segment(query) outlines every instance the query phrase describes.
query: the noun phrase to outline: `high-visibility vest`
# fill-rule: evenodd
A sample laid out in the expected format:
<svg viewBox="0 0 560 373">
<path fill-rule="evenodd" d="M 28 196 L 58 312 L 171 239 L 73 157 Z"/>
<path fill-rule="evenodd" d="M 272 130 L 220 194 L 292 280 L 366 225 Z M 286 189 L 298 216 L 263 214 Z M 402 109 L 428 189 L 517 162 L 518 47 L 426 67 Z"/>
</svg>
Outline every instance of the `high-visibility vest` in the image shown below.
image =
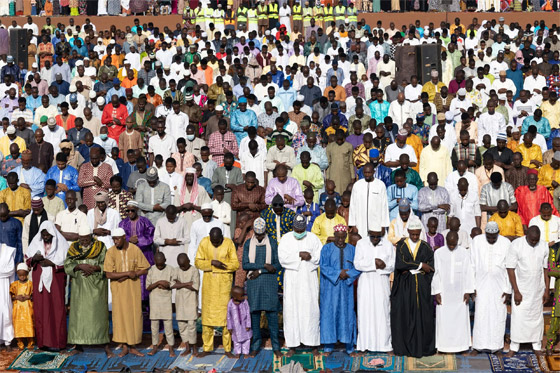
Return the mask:
<svg viewBox="0 0 560 373">
<path fill-rule="evenodd" d="M 274 3 L 268 5 L 268 16 L 269 18 L 277 20 L 278 18 L 278 4 Z"/>
<path fill-rule="evenodd" d="M 310 22 L 310 21 L 313 16 L 313 9 L 310 7 L 305 7 L 303 10 L 303 18 L 304 22 Z"/>
<path fill-rule="evenodd" d="M 247 22 L 247 8 L 243 7 L 241 8 L 239 8 L 237 12 L 237 21 L 240 22 Z"/>
<path fill-rule="evenodd" d="M 336 21 L 344 21 L 346 17 L 346 10 L 344 6 L 337 5 L 335 8 L 335 10 L 334 17 Z"/>
<path fill-rule="evenodd" d="M 225 21 L 225 25 L 235 25 L 235 16 L 233 11 L 231 10 L 229 10 L 230 14 L 229 12 L 230 16 L 229 17 L 224 14 Z M 226 12 L 228 12 L 227 10 Z"/>
<path fill-rule="evenodd" d="M 257 14 L 258 14 L 256 9 L 249 9 L 247 12 L 247 14 L 248 20 L 250 24 L 258 24 L 258 19 Z"/>
<path fill-rule="evenodd" d="M 357 10 L 356 8 L 347 8 L 348 18 L 350 23 L 358 23 Z"/>
<path fill-rule="evenodd" d="M 196 16 L 195 21 L 198 25 L 199 24 L 205 23 L 206 19 L 205 14 L 205 10 L 202 8 L 197 8 L 195 12 L 195 16 Z"/>
<path fill-rule="evenodd" d="M 324 10 L 324 15 L 325 13 L 324 20 L 327 24 L 328 24 L 333 21 L 334 21 L 333 10 L 335 10 L 331 7 L 326 7 Z"/>
<path fill-rule="evenodd" d="M 209 8 L 205 8 L 205 18 L 206 22 L 212 22 L 214 21 L 213 16 L 214 10 L 212 8 L 208 7 Z"/>
<path fill-rule="evenodd" d="M 268 9 L 266 5 L 260 5 L 257 7 L 258 13 L 258 20 L 263 20 L 267 19 L 268 15 Z"/>
<path fill-rule="evenodd" d="M 220 25 L 224 25 L 225 19 L 225 12 L 222 10 L 221 9 L 219 16 L 214 16 L 213 20 L 215 25 L 215 26 Z"/>
<path fill-rule="evenodd" d="M 297 5 L 297 4 L 292 7 L 292 19 L 295 21 L 301 21 L 302 19 L 302 10 L 301 5 Z"/>
<path fill-rule="evenodd" d="M 313 12 L 313 16 L 316 20 L 317 21 L 322 21 L 324 17 L 324 11 L 323 7 L 316 7 L 312 8 Z"/>
</svg>

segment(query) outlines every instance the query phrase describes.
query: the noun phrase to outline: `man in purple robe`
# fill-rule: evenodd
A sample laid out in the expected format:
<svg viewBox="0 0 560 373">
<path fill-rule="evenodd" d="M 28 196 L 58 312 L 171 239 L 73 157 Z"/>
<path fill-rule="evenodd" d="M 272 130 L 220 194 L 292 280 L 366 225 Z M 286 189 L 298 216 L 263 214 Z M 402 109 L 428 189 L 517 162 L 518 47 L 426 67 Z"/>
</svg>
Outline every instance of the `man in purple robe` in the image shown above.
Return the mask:
<svg viewBox="0 0 560 373">
<path fill-rule="evenodd" d="M 148 218 L 138 215 L 138 202 L 133 200 L 128 202 L 126 211 L 128 217 L 119 223 L 119 227 L 124 229 L 127 241 L 132 243 L 139 247 L 150 264 L 150 265 L 154 265 L 154 253 L 152 247 L 155 228 Z M 141 276 L 142 292 L 142 300 L 145 300 L 149 298 L 149 293 L 145 287 L 145 280 L 146 276 Z"/>
<path fill-rule="evenodd" d="M 268 206 L 272 203 L 272 199 L 278 194 L 285 200 L 285 207 L 289 208 L 295 211 L 298 207 L 303 205 L 305 200 L 299 183 L 296 179 L 288 176 L 288 168 L 283 164 L 277 164 L 275 171 L 276 177 L 269 181 L 266 189 L 265 198 L 265 202 Z"/>
</svg>

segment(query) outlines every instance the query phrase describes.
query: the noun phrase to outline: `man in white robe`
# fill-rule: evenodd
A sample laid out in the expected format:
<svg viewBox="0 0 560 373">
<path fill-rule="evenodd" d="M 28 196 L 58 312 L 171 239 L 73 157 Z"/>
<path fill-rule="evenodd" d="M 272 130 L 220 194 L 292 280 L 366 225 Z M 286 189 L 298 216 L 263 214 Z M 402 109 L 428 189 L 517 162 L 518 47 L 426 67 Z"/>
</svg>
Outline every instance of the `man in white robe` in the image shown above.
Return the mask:
<svg viewBox="0 0 560 373">
<path fill-rule="evenodd" d="M 549 248 L 560 242 L 560 217 L 552 214 L 552 207 L 550 203 L 543 203 L 540 207 L 540 215 L 533 217 L 529 223 L 529 227 L 536 226 L 540 229 L 541 235 L 541 239 L 545 241 Z M 555 285 L 555 278 L 551 276 L 549 289 L 554 289 Z"/>
<path fill-rule="evenodd" d="M 369 235 L 357 242 L 354 260 L 354 267 L 362 272 L 358 284 L 357 294 L 358 314 L 358 324 L 357 351 L 383 352 L 389 352 L 393 350 L 391 340 L 390 309 L 390 274 L 394 271 L 395 261 L 395 251 L 391 243 L 381 232 L 381 226 L 369 232 Z"/>
<path fill-rule="evenodd" d="M 533 226 L 527 229 L 526 236 L 518 238 L 512 242 L 506 261 L 506 265 L 509 278 L 513 291 L 511 310 L 511 336 L 510 351 L 506 356 L 512 357 L 519 349 L 521 343 L 531 343 L 535 351 L 540 351 L 544 328 L 543 305 L 549 299 L 549 292 L 544 290 L 549 287 L 548 266 L 548 259 L 549 249 L 547 243 L 541 240 L 541 233 L 539 227 Z"/>
<path fill-rule="evenodd" d="M 14 330 L 12 320 L 12 302 L 10 294 L 10 284 L 13 279 L 13 276 L 15 272 L 15 262 L 16 248 L 7 246 L 5 243 L 0 246 L 0 343 L 4 344 L 7 350 L 11 350 L 10 345 L 14 337 Z"/>
<path fill-rule="evenodd" d="M 386 185 L 380 180 L 374 178 L 375 169 L 370 162 L 363 167 L 363 172 L 364 178 L 356 182 L 352 188 L 348 224 L 354 233 L 358 233 L 363 238 L 367 236 L 369 231 L 375 226 L 380 226 L 384 228 L 389 227 L 390 223 Z"/>
<path fill-rule="evenodd" d="M 306 232 L 307 221 L 304 215 L 295 215 L 293 223 L 293 232 L 286 233 L 280 241 L 278 248 L 279 261 L 284 270 L 283 316 L 285 344 L 291 350 L 285 355 L 290 358 L 295 352 L 295 348 L 301 344 L 313 347 L 313 354 L 318 356 L 318 347 L 320 343 L 320 322 L 318 270 L 322 245 L 318 237 L 310 232 Z"/>
<path fill-rule="evenodd" d="M 446 237 L 447 245 L 435 251 L 434 258 L 435 273 L 431 284 L 431 288 L 437 304 L 436 311 L 436 347 L 439 352 L 450 353 L 456 353 L 469 350 L 471 343 L 471 332 L 469 306 L 470 295 L 474 292 L 474 277 L 472 268 L 470 264 L 470 251 L 458 245 L 458 232 L 449 232 Z"/>
<path fill-rule="evenodd" d="M 154 234 L 154 243 L 158 246 L 158 250 L 164 253 L 166 257 L 166 264 L 176 268 L 178 268 L 177 258 L 180 253 L 187 253 L 186 247 L 187 237 L 187 228 L 185 219 L 177 216 L 178 211 L 176 206 L 170 205 L 165 208 L 165 216 L 159 218 L 156 224 Z"/>
<path fill-rule="evenodd" d="M 120 214 L 114 209 L 107 207 L 108 197 L 107 192 L 101 191 L 94 195 L 96 204 L 95 208 L 88 211 L 87 218 L 88 223 L 96 238 L 100 241 L 104 243 L 107 248 L 114 246 L 114 243 L 111 234 L 111 230 L 118 228 L 121 221 Z"/>
<path fill-rule="evenodd" d="M 472 347 L 475 351 L 488 350 L 495 352 L 503 349 L 507 314 L 506 302 L 511 296 L 511 287 L 507 277 L 506 260 L 510 247 L 510 241 L 506 238 L 499 235 L 499 228 L 497 222 L 488 222 L 485 228 L 485 234 L 474 237 L 471 248 L 471 264 L 474 270 L 476 298 L 476 309 L 474 322 Z"/>
</svg>

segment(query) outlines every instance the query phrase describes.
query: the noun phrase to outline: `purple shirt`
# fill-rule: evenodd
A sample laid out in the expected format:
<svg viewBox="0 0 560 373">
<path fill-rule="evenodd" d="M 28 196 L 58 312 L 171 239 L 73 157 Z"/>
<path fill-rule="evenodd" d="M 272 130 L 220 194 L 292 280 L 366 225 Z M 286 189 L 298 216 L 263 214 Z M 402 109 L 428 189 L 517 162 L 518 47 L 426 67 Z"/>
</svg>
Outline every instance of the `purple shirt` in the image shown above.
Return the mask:
<svg viewBox="0 0 560 373">
<path fill-rule="evenodd" d="M 227 329 L 232 331 L 232 340 L 237 343 L 240 343 L 248 340 L 252 338 L 251 321 L 249 305 L 247 300 L 242 301 L 239 305 L 234 303 L 233 299 L 229 300 L 227 308 Z"/>
<path fill-rule="evenodd" d="M 348 136 L 346 140 L 348 142 L 352 145 L 354 149 L 363 144 L 363 138 L 364 134 L 357 135 L 353 134 L 353 135 Z"/>
<path fill-rule="evenodd" d="M 287 177 L 286 181 L 282 183 L 276 178 L 270 180 L 266 189 L 265 198 L 265 203 L 269 206 L 272 202 L 272 200 L 278 193 L 283 199 L 285 194 L 288 194 L 296 201 L 292 204 L 285 203 L 285 207 L 289 208 L 294 211 L 296 211 L 297 207 L 302 206 L 305 202 L 303 195 L 299 182 L 295 179 L 291 177 Z"/>
</svg>

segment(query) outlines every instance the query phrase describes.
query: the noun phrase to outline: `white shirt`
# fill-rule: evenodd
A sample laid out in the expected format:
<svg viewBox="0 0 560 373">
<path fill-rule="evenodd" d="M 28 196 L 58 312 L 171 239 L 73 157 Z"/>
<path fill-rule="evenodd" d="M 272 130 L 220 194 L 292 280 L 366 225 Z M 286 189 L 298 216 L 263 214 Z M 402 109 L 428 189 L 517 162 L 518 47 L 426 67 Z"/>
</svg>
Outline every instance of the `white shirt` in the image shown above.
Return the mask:
<svg viewBox="0 0 560 373">
<path fill-rule="evenodd" d="M 450 210 L 449 217 L 457 217 L 461 222 L 461 228 L 470 233 L 472 228 L 476 227 L 475 217 L 481 216 L 481 212 L 478 194 L 470 192 L 469 190 L 463 198 L 459 193 L 457 188 L 450 193 Z"/>
<path fill-rule="evenodd" d="M 256 155 L 254 156 L 248 151 L 240 153 L 240 157 L 242 173 L 245 174 L 250 171 L 253 171 L 256 175 L 257 180 L 259 181 L 259 185 L 265 187 L 265 177 L 264 177 L 266 169 L 266 151 L 262 152 L 259 148 Z"/>
<path fill-rule="evenodd" d="M 186 138 L 186 130 L 189 123 L 189 118 L 187 114 L 181 111 L 180 110 L 178 114 L 173 111 L 167 115 L 166 122 L 166 132 L 170 135 L 175 139 Z"/>
<path fill-rule="evenodd" d="M 496 139 L 498 134 L 503 132 L 504 134 L 506 131 L 506 124 L 504 116 L 500 113 L 496 112 L 495 111 L 493 115 L 487 112 L 481 114 L 477 121 L 478 125 L 478 143 L 482 145 L 482 140 L 484 135 L 489 134 L 491 138 L 491 144 L 496 146 Z"/>
<path fill-rule="evenodd" d="M 114 147 L 118 147 L 117 142 L 113 139 L 109 137 L 106 138 L 106 140 L 102 140 L 100 137 L 96 136 L 95 138 L 94 136 L 94 143 L 103 147 L 108 157 L 110 156 L 112 148 Z"/>
<path fill-rule="evenodd" d="M 416 87 L 413 87 L 412 84 L 408 84 L 405 88 L 404 92 L 406 100 L 411 101 L 415 101 L 419 100 L 422 90 L 422 86 L 419 84 L 416 85 Z"/>
<path fill-rule="evenodd" d="M 396 143 L 394 143 L 389 145 L 386 149 L 385 154 L 385 162 L 395 161 L 399 160 L 400 155 L 405 154 L 409 154 L 409 159 L 411 163 L 417 163 L 418 161 L 415 153 L 413 148 L 409 144 L 405 144 L 403 148 L 399 148 Z M 393 171 L 399 167 L 391 167 Z"/>
<path fill-rule="evenodd" d="M 176 142 L 174 138 L 170 135 L 166 134 L 163 139 L 158 135 L 152 136 L 149 140 L 149 146 L 148 153 L 153 153 L 154 157 L 159 154 L 163 157 L 164 161 L 171 156 L 171 154 L 177 151 Z"/>
<path fill-rule="evenodd" d="M 48 142 L 52 145 L 54 149 L 57 153 L 59 149 L 59 145 L 62 140 L 66 139 L 66 133 L 63 128 L 57 125 L 56 124 L 54 131 L 50 130 L 47 125 L 43 130 L 44 130 L 44 141 Z"/>
<path fill-rule="evenodd" d="M 411 114 L 411 105 L 409 101 L 405 100 L 402 105 L 396 100 L 391 103 L 389 109 L 388 115 L 392 118 L 394 123 L 398 125 L 400 129 L 405 122 L 407 118 L 414 118 Z"/>
</svg>

